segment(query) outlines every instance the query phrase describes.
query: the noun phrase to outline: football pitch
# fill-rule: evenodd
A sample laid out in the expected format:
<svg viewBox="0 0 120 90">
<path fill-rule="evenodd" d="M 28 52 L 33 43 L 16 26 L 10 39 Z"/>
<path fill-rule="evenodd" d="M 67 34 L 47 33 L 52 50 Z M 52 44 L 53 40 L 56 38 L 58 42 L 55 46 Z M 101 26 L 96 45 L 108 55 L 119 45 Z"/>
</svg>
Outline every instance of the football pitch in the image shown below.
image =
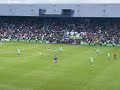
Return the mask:
<svg viewBox="0 0 120 90">
<path fill-rule="evenodd" d="M 1 45 L 0 48 L 0 90 L 120 90 L 120 47 L 110 47 L 90 46 L 70 45 L 49 44 L 34 43 L 16 42 L 4 42 L 2 47 Z M 55 65 L 53 61 L 54 57 L 54 53 L 53 51 L 55 45 L 57 50 L 56 54 L 58 58 L 58 61 Z M 94 60 L 94 66 L 90 66 L 90 57 L 93 56 Z M 116 51 L 117 55 L 117 60 L 113 58 L 114 51 Z M 20 55 L 17 55 L 17 49 L 20 47 L 21 51 Z M 59 47 L 62 46 L 63 50 L 63 52 L 59 52 Z M 109 52 L 111 56 L 109 61 L 107 57 L 108 52 Z M 96 51 L 96 50 L 100 50 L 99 54 L 97 56 Z M 48 45 L 50 48 L 50 52 L 47 51 Z"/>
</svg>

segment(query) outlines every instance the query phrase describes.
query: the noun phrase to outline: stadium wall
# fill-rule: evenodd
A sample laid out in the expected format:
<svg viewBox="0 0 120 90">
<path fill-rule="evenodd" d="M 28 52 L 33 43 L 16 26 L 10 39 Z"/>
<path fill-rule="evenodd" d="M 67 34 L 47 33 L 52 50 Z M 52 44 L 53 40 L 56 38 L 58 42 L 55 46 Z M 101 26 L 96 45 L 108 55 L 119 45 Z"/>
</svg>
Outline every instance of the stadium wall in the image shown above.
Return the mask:
<svg viewBox="0 0 120 90">
<path fill-rule="evenodd" d="M 70 9 L 74 10 L 74 15 L 71 17 L 120 17 L 120 11 L 119 13 L 120 4 L 0 4 L 0 16 L 37 16 L 38 18 L 39 14 L 39 9 L 44 9 L 46 10 L 45 14 L 47 14 L 47 17 L 56 15 L 60 15 L 61 13 L 61 9 Z"/>
</svg>

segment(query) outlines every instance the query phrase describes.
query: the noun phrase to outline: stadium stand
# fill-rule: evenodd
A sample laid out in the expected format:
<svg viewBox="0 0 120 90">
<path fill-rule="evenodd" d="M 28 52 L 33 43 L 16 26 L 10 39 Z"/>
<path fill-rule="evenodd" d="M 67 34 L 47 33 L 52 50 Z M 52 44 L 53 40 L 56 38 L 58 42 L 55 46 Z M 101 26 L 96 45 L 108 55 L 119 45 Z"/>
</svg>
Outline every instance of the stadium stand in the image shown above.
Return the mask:
<svg viewBox="0 0 120 90">
<path fill-rule="evenodd" d="M 22 40 L 42 40 L 51 42 L 62 43 L 71 43 L 80 44 L 81 40 L 83 42 L 92 43 L 90 42 L 94 43 L 94 42 L 99 44 L 100 42 L 104 43 L 104 42 L 108 43 L 112 43 L 119 44 L 120 42 L 120 23 L 119 19 L 106 18 L 62 18 L 58 17 L 54 18 L 50 18 L 30 17 L 0 17 L 0 36 L 3 38 L 8 38 L 12 40 L 17 40 L 15 39 Z"/>
</svg>

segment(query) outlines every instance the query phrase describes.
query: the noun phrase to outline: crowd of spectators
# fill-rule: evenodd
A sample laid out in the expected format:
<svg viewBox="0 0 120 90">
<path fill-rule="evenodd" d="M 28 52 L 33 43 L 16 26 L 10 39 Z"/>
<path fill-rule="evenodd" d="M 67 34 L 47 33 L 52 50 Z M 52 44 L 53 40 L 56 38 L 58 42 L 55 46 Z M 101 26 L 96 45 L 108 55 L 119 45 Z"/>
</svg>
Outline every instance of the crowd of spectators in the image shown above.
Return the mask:
<svg viewBox="0 0 120 90">
<path fill-rule="evenodd" d="M 79 43 L 80 45 L 80 42 L 95 43 L 101 43 L 99 42 L 105 43 L 103 42 L 109 43 L 113 43 L 120 44 L 120 19 L 118 18 L 66 18 L 57 17 L 55 18 L 50 18 L 30 17 L 0 17 L 0 37 L 3 38 L 7 38 L 17 40 L 37 40 L 53 42 L 62 43 Z"/>
</svg>

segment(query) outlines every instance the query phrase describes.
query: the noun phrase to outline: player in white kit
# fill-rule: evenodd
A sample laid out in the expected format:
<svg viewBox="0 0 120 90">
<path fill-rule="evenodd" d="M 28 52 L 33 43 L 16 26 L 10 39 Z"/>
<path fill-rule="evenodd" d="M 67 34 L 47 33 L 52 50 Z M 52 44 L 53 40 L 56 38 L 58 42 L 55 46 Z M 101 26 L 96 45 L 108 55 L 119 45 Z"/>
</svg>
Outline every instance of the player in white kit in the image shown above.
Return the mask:
<svg viewBox="0 0 120 90">
<path fill-rule="evenodd" d="M 50 52 L 50 47 L 48 45 L 48 52 Z"/>
<path fill-rule="evenodd" d="M 62 47 L 60 45 L 60 52 L 62 52 Z"/>
<path fill-rule="evenodd" d="M 110 53 L 108 51 L 108 59 L 110 59 Z"/>
<path fill-rule="evenodd" d="M 94 64 L 93 57 L 90 57 L 90 63 L 92 67 Z"/>
<path fill-rule="evenodd" d="M 96 50 L 96 53 L 99 54 L 99 50 Z"/>
<path fill-rule="evenodd" d="M 20 54 L 20 48 L 18 48 L 17 53 L 19 56 Z"/>
</svg>

